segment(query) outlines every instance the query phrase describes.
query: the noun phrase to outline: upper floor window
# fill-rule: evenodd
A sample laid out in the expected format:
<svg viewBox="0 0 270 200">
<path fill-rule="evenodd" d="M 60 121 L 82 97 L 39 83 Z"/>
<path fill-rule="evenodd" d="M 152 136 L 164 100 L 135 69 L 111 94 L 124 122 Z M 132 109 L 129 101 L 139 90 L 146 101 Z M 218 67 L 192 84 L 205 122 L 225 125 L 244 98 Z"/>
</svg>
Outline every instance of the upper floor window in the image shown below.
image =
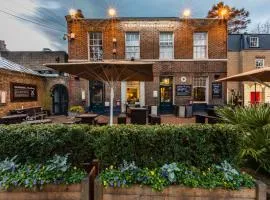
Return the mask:
<svg viewBox="0 0 270 200">
<path fill-rule="evenodd" d="M 161 32 L 160 35 L 160 42 L 159 40 L 160 48 L 160 59 L 173 59 L 174 57 L 174 48 L 173 33 L 171 32 Z"/>
<path fill-rule="evenodd" d="M 126 34 L 125 49 L 126 55 L 126 59 L 140 59 L 140 37 L 139 32 L 127 32 Z"/>
<path fill-rule="evenodd" d="M 250 47 L 259 47 L 259 38 L 257 37 L 250 37 Z"/>
<path fill-rule="evenodd" d="M 206 59 L 208 56 L 208 48 L 207 33 L 205 32 L 195 32 L 193 36 L 193 58 L 196 59 Z"/>
<path fill-rule="evenodd" d="M 255 63 L 256 68 L 263 68 L 264 66 L 264 59 L 260 58 L 261 59 L 257 59 L 256 58 Z"/>
<path fill-rule="evenodd" d="M 94 61 L 98 61 L 103 59 L 103 48 L 102 33 L 100 32 L 90 32 L 89 35 L 89 44 L 90 60 Z"/>
</svg>

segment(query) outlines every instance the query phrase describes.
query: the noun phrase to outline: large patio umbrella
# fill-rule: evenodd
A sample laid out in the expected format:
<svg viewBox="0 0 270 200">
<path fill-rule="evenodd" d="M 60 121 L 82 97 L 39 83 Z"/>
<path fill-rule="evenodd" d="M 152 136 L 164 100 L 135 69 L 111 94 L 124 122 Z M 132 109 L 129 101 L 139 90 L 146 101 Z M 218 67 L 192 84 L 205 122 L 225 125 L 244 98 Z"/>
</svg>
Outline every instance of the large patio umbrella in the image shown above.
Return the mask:
<svg viewBox="0 0 270 200">
<path fill-rule="evenodd" d="M 116 61 L 111 61 L 93 62 L 59 63 L 55 63 L 45 64 L 45 66 L 49 67 L 61 72 L 65 72 L 69 74 L 73 75 L 89 80 L 96 80 L 101 81 L 108 84 L 110 88 L 110 125 L 114 124 L 113 123 L 113 111 L 114 89 L 115 83 L 118 81 L 153 81 L 153 63 L 149 62 L 125 61 Z"/>
<path fill-rule="evenodd" d="M 216 80 L 216 82 L 220 82 L 225 81 L 235 82 L 248 81 L 259 82 L 266 85 L 269 85 L 264 82 L 270 82 L 270 67 L 264 67 L 266 68 L 257 69 L 245 72 L 235 75 L 234 75 L 227 77 Z"/>
</svg>

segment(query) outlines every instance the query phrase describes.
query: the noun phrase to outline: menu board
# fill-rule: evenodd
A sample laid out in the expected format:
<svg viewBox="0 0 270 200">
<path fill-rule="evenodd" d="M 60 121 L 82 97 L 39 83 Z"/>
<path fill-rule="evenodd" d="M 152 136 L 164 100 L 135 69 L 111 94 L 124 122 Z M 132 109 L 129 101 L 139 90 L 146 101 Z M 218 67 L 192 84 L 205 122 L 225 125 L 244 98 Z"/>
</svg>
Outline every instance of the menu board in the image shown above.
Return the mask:
<svg viewBox="0 0 270 200">
<path fill-rule="evenodd" d="M 17 83 L 11 83 L 11 101 L 36 101 L 37 99 L 37 89 L 36 85 L 25 84 Z"/>
<path fill-rule="evenodd" d="M 191 96 L 192 90 L 192 85 L 176 85 L 176 96 Z"/>
<path fill-rule="evenodd" d="M 222 83 L 212 83 L 212 97 L 215 98 L 222 98 Z"/>
</svg>

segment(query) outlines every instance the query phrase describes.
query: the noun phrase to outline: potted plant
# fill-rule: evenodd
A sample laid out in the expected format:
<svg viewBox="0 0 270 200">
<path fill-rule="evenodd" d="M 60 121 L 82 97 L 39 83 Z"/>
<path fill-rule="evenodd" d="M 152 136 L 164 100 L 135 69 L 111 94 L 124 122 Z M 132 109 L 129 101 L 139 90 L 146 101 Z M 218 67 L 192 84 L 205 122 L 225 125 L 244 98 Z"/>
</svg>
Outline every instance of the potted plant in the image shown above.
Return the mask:
<svg viewBox="0 0 270 200">
<path fill-rule="evenodd" d="M 72 106 L 69 110 L 69 116 L 74 117 L 75 117 L 80 114 L 83 113 L 84 113 L 84 108 L 81 106 Z"/>
</svg>

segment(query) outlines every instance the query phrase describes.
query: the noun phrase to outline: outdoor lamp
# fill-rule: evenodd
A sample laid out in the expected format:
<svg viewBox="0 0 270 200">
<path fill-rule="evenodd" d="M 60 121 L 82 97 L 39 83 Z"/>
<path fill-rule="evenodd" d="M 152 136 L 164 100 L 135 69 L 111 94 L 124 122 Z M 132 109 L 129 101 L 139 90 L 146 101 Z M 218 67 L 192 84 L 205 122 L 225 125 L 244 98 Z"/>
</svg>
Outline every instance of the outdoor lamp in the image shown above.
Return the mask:
<svg viewBox="0 0 270 200">
<path fill-rule="evenodd" d="M 109 16 L 111 17 L 115 17 L 116 15 L 116 10 L 114 8 L 110 8 L 108 11 Z"/>
<path fill-rule="evenodd" d="M 185 9 L 183 13 L 183 16 L 186 18 L 190 17 L 191 13 L 190 9 Z"/>
<path fill-rule="evenodd" d="M 76 14 L 78 12 L 74 9 L 71 9 L 70 8 L 69 13 L 73 18 Z"/>
<path fill-rule="evenodd" d="M 228 9 L 224 8 L 223 8 L 219 10 L 219 14 L 222 19 L 226 18 L 225 17 L 228 13 Z"/>
</svg>

